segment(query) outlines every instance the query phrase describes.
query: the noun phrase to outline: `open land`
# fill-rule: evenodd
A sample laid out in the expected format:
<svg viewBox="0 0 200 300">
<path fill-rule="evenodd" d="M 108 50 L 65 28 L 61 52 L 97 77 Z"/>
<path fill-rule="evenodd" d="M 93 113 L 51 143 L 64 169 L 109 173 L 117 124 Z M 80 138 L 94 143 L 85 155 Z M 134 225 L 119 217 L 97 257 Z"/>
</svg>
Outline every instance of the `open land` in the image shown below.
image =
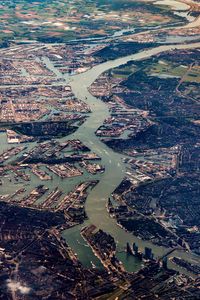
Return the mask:
<svg viewBox="0 0 200 300">
<path fill-rule="evenodd" d="M 158 5 L 153 5 L 147 1 L 137 2 L 124 0 L 120 2 L 116 0 L 114 1 L 101 1 L 75 0 L 71 1 L 67 0 L 33 1 L 22 0 L 14 1 L 10 1 L 0 4 L 1 11 L 0 18 L 1 22 L 0 31 L 0 41 L 3 46 L 8 45 L 11 40 L 37 40 L 43 42 L 65 42 L 79 38 L 86 38 L 107 36 L 117 31 L 130 27 L 140 28 L 144 26 L 150 26 L 165 25 L 174 22 L 181 22 L 182 19 L 178 16 L 175 16 L 170 10 Z"/>
</svg>

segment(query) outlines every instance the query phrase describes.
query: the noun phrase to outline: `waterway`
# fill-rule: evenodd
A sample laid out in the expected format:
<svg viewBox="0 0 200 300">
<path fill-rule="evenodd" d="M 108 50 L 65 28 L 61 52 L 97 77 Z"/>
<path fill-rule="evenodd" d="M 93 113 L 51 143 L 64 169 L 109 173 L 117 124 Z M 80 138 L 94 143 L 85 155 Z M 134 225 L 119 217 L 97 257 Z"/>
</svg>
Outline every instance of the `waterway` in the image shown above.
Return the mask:
<svg viewBox="0 0 200 300">
<path fill-rule="evenodd" d="M 111 234 L 117 242 L 117 255 L 123 263 L 125 267 L 128 271 L 136 271 L 141 267 L 141 263 L 133 257 L 127 256 L 124 250 L 127 242 L 131 243 L 136 242 L 142 251 L 146 246 L 151 247 L 155 255 L 159 257 L 167 253 L 169 249 L 157 246 L 147 241 L 143 241 L 130 233 L 119 227 L 114 219 L 110 218 L 106 208 L 107 201 L 111 194 L 124 178 L 126 170 L 126 166 L 122 161 L 124 156 L 118 153 L 113 152 L 113 150 L 107 147 L 95 134 L 96 130 L 110 114 L 106 104 L 93 96 L 89 93 L 88 88 L 100 74 L 110 69 L 126 63 L 130 61 L 146 59 L 159 53 L 175 49 L 190 48 L 200 47 L 200 42 L 195 44 L 170 46 L 162 46 L 114 60 L 98 65 L 84 73 L 71 77 L 70 84 L 76 97 L 86 102 L 91 107 L 92 111 L 84 124 L 74 133 L 67 138 L 70 139 L 79 139 L 101 157 L 101 162 L 105 167 L 105 173 L 99 177 L 100 181 L 98 185 L 90 192 L 86 202 L 86 211 L 89 219 L 81 226 L 74 227 L 64 232 L 63 235 L 71 247 L 77 254 L 81 262 L 87 267 L 91 267 L 91 260 L 97 267 L 101 268 L 102 266 L 98 259 L 94 255 L 91 250 L 81 236 L 80 231 L 82 227 L 89 224 L 93 224 Z M 46 184 L 51 188 L 58 186 L 65 192 L 68 192 L 80 180 L 84 180 L 84 178 L 72 180 L 71 182 L 58 182 L 57 178 Z M 177 251 L 173 253 L 187 260 L 199 264 L 199 258 L 193 254 Z M 57 71 L 49 60 L 44 60 L 48 67 L 60 78 L 62 77 L 68 85 L 69 79 L 68 75 L 63 75 Z M 1 146 L 6 147 L 5 136 L 2 132 Z M 32 182 L 32 186 L 39 181 L 33 174 Z M 169 263 L 170 267 L 180 268 Z"/>
<path fill-rule="evenodd" d="M 143 250 L 147 246 L 151 247 L 155 255 L 159 258 L 170 250 L 166 248 L 157 246 L 149 242 L 141 240 L 132 234 L 119 227 L 114 219 L 110 218 L 106 208 L 107 201 L 113 191 L 120 183 L 125 176 L 126 167 L 122 160 L 124 157 L 120 154 L 107 147 L 94 133 L 96 130 L 110 114 L 106 104 L 93 96 L 89 93 L 88 88 L 95 80 L 99 75 L 108 70 L 126 63 L 129 61 L 142 60 L 165 51 L 176 49 L 187 49 L 200 47 L 200 43 L 185 45 L 177 45 L 161 46 L 150 50 L 144 51 L 98 65 L 86 72 L 72 77 L 70 84 L 75 95 L 75 96 L 89 104 L 92 110 L 92 112 L 86 122 L 75 132 L 68 138 L 75 138 L 79 139 L 101 157 L 102 163 L 106 168 L 104 173 L 99 183 L 90 193 L 86 202 L 86 210 L 89 220 L 85 222 L 83 226 L 90 224 L 94 224 L 113 236 L 117 242 L 118 250 L 119 252 L 125 248 L 127 242 L 131 243 L 136 242 L 140 249 Z M 83 264 L 87 265 L 94 258 L 88 256 L 88 248 L 82 246 L 80 249 L 80 242 L 82 240 L 80 234 L 80 227 L 75 227 L 64 232 L 64 236 L 70 245 L 77 253 Z M 135 259 L 130 262 L 125 253 L 120 252 L 120 258 L 126 267 L 134 271 L 138 269 L 140 265 Z M 195 261 L 198 265 L 200 262 L 200 258 L 193 254 L 177 250 L 172 254 L 190 261 Z M 180 269 L 169 262 L 170 267 Z M 84 251 L 87 255 L 82 255 Z"/>
<path fill-rule="evenodd" d="M 102 43 L 106 43 L 119 38 L 124 37 L 122 36 L 133 34 L 138 32 L 147 34 L 151 32 L 156 31 L 160 29 L 181 28 L 191 28 L 199 26 L 200 22 L 200 17 L 196 17 L 192 16 L 189 12 L 190 7 L 189 4 L 189 0 L 187 4 L 180 0 L 152 0 L 152 5 L 159 6 L 166 6 L 170 7 L 173 14 L 178 16 L 182 18 L 182 20 L 175 23 L 165 24 L 154 26 L 144 26 L 142 27 L 130 26 L 127 28 L 115 31 L 112 34 L 105 37 L 79 38 L 79 39 L 71 41 L 75 43 L 85 42 Z M 174 36 L 168 35 L 170 36 L 165 36 L 164 42 L 162 38 L 157 38 L 157 42 L 162 43 L 182 43 L 192 41 L 199 39 L 199 35 L 192 36 L 186 37 L 188 36 Z"/>
</svg>

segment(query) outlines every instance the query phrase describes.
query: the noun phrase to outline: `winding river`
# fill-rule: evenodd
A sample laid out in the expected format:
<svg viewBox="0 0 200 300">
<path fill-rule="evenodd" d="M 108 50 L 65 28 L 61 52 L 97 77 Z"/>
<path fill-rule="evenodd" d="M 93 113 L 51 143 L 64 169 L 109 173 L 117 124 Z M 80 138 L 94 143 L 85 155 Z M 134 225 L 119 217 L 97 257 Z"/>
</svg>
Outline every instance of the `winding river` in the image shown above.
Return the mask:
<svg viewBox="0 0 200 300">
<path fill-rule="evenodd" d="M 125 176 L 126 166 L 122 161 L 123 155 L 115 152 L 104 144 L 94 133 L 96 130 L 110 114 L 106 104 L 93 96 L 89 93 L 88 88 L 95 80 L 99 75 L 108 70 L 134 60 L 142 60 L 165 51 L 176 49 L 187 49 L 200 47 L 200 43 L 185 45 L 172 45 L 156 47 L 150 50 L 144 51 L 98 65 L 86 72 L 72 77 L 70 84 L 76 97 L 86 102 L 90 105 L 92 112 L 86 122 L 73 134 L 69 137 L 79 139 L 102 158 L 102 164 L 106 167 L 105 172 L 102 176 L 100 181 L 96 187 L 90 192 L 86 202 L 86 210 L 89 220 L 85 222 L 83 226 L 90 224 L 94 224 L 98 227 L 109 233 L 114 237 L 118 244 L 118 250 L 123 250 L 127 242 L 136 242 L 141 250 L 146 246 L 150 246 L 157 257 L 161 256 L 170 250 L 166 248 L 157 246 L 147 241 L 143 241 L 130 233 L 119 227 L 114 219 L 110 218 L 106 208 L 107 201 L 113 191 L 120 183 Z M 71 247 L 77 252 L 79 258 L 87 267 L 90 260 L 95 259 L 90 255 L 85 255 L 88 250 L 88 248 L 80 243 L 80 226 L 65 231 L 64 235 Z M 125 253 L 119 255 L 126 268 L 133 271 L 137 270 L 140 266 L 139 262 L 133 258 L 130 265 L 130 260 Z M 172 254 L 192 262 L 200 263 L 200 258 L 193 254 L 180 251 L 176 251 Z M 170 263 L 170 267 L 179 269 Z"/>
</svg>

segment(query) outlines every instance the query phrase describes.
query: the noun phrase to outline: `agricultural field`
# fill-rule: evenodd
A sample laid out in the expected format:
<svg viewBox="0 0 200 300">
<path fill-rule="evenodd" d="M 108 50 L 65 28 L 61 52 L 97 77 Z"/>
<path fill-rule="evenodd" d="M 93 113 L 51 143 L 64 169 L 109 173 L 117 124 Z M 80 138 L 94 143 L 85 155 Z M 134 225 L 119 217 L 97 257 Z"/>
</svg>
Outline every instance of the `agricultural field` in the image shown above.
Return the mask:
<svg viewBox="0 0 200 300">
<path fill-rule="evenodd" d="M 11 40 L 38 40 L 44 42 L 64 42 L 78 38 L 82 38 L 108 36 L 114 32 L 130 28 L 140 29 L 141 27 L 154 26 L 176 22 L 180 19 L 172 14 L 169 9 L 159 7 L 147 2 L 123 1 L 115 0 L 111 1 L 98 0 L 100 1 L 82 0 L 30 0 L 9 0 L 5 1 L 1 1 L 0 8 L 0 44 L 4 45 Z"/>
<path fill-rule="evenodd" d="M 149 75 L 158 77 L 163 78 L 169 78 L 171 77 L 182 78 L 182 82 L 194 82 L 199 83 L 200 81 L 200 67 L 194 64 L 190 64 L 189 67 L 186 63 L 181 65 L 177 62 L 169 62 L 166 60 L 159 60 L 159 61 L 151 65 L 145 69 L 146 73 Z"/>
<path fill-rule="evenodd" d="M 127 64 L 128 65 L 124 65 L 117 68 L 115 68 L 111 70 L 111 74 L 113 78 L 118 78 L 127 79 L 130 75 L 136 71 L 136 66 L 131 65 Z"/>
</svg>

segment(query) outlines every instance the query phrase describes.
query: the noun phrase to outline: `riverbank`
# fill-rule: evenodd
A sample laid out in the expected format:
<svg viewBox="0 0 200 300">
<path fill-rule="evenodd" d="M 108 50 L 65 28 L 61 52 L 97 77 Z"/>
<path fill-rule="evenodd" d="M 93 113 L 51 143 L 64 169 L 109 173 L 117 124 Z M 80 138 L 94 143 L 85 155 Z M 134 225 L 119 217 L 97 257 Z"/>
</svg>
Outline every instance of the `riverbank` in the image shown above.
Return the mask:
<svg viewBox="0 0 200 300">
<path fill-rule="evenodd" d="M 88 88 L 99 75 L 110 69 L 126 63 L 131 60 L 142 60 L 162 52 L 169 51 L 176 49 L 187 49 L 200 47 L 200 42 L 187 45 L 172 45 L 156 47 L 156 48 L 111 61 L 98 65 L 85 73 L 74 76 L 71 79 L 70 84 L 75 95 L 86 102 L 92 108 L 92 113 L 85 123 L 71 136 L 81 140 L 100 156 L 105 167 L 105 171 L 98 185 L 92 190 L 87 199 L 86 204 L 86 210 L 89 220 L 84 226 L 89 224 L 93 224 L 112 235 L 118 243 L 117 248 L 123 250 L 127 242 L 131 243 L 135 242 L 142 251 L 146 246 L 151 248 L 156 257 L 160 257 L 167 253 L 169 249 L 162 247 L 156 246 L 147 241 L 143 241 L 125 231 L 117 225 L 115 220 L 109 217 L 106 208 L 107 201 L 113 191 L 121 182 L 125 176 L 126 167 L 122 161 L 123 155 L 114 152 L 103 143 L 100 140 L 94 133 L 96 130 L 110 114 L 106 105 L 98 99 L 94 97 L 89 93 Z M 189 261 L 193 260 L 198 264 L 200 264 L 200 258 L 194 254 L 181 251 L 175 251 L 173 255 L 177 255 L 182 258 Z M 177 270 L 181 270 L 170 263 L 169 266 Z M 65 232 L 64 236 L 67 240 L 68 232 Z"/>
</svg>

